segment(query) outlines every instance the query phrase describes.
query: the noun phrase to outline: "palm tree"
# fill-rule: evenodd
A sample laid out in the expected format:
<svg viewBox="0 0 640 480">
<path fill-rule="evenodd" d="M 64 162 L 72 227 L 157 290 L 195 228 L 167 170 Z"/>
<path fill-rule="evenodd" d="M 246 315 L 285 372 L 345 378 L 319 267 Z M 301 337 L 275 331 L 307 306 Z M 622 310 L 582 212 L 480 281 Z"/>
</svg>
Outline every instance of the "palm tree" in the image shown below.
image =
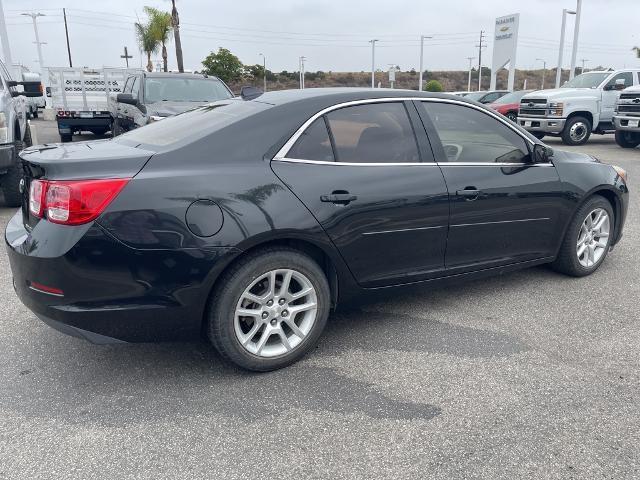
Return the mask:
<svg viewBox="0 0 640 480">
<path fill-rule="evenodd" d="M 149 26 L 156 41 L 162 45 L 163 71 L 168 72 L 167 59 L 168 55 L 167 54 L 166 44 L 169 39 L 172 28 L 172 18 L 170 14 L 166 12 L 164 12 L 152 7 L 145 6 L 144 9 L 149 18 Z"/>
<path fill-rule="evenodd" d="M 147 64 L 147 69 L 149 72 L 153 71 L 153 64 L 151 59 L 151 55 L 157 52 L 159 45 L 159 41 L 155 37 L 151 29 L 149 24 L 142 24 L 135 22 L 135 29 L 140 49 L 147 54 L 148 63 Z"/>
<path fill-rule="evenodd" d="M 171 0 L 172 2 L 172 8 L 171 17 L 176 51 L 176 55 L 178 70 L 180 73 L 184 73 L 183 60 L 183 55 L 182 51 L 180 34 L 179 25 L 179 18 L 175 2 L 175 0 Z"/>
</svg>

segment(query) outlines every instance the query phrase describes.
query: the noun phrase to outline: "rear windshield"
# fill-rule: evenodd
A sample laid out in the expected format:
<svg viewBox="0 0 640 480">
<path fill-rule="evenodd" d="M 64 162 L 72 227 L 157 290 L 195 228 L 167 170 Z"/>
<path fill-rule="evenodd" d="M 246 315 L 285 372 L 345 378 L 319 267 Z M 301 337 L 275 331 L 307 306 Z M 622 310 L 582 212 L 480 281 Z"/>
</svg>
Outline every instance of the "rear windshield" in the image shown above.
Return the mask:
<svg viewBox="0 0 640 480">
<path fill-rule="evenodd" d="M 145 103 L 152 103 L 165 101 L 188 102 L 197 102 L 201 103 L 227 99 L 232 97 L 232 95 L 223 83 L 217 79 L 209 78 L 182 78 L 177 76 L 175 77 L 147 77 L 145 81 Z"/>
<path fill-rule="evenodd" d="M 269 105 L 260 102 L 237 100 L 229 100 L 198 107 L 183 113 L 157 121 L 145 126 L 116 137 L 114 141 L 130 145 L 134 143 L 161 147 L 170 145 L 180 141 L 193 140 L 214 132 L 267 108 Z"/>
</svg>

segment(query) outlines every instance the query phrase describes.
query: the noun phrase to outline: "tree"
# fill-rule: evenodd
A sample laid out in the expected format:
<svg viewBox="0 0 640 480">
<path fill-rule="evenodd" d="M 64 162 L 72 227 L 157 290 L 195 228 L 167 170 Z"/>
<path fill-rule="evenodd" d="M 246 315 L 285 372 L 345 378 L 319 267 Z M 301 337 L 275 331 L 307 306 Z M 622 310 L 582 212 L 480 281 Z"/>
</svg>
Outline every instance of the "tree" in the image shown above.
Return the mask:
<svg viewBox="0 0 640 480">
<path fill-rule="evenodd" d="M 208 75 L 215 76 L 227 83 L 235 82 L 242 78 L 244 70 L 244 66 L 237 56 L 234 55 L 227 49 L 220 47 L 216 53 L 212 52 L 201 62 L 203 66 L 203 72 Z"/>
<path fill-rule="evenodd" d="M 167 57 L 168 57 L 167 53 L 166 44 L 169 40 L 170 35 L 172 31 L 172 18 L 170 14 L 166 12 L 164 12 L 152 7 L 145 6 L 144 9 L 149 18 L 149 27 L 156 41 L 162 45 L 163 71 L 168 72 Z"/>
<path fill-rule="evenodd" d="M 443 86 L 442 85 L 439 81 L 435 80 L 429 80 L 425 85 L 425 91 L 434 92 L 443 92 L 444 90 Z"/>
<path fill-rule="evenodd" d="M 135 29 L 139 47 L 147 56 L 148 61 L 147 65 L 147 69 L 149 72 L 153 71 L 153 64 L 151 59 L 151 55 L 157 52 L 159 47 L 159 43 L 153 34 L 148 24 L 135 23 Z"/>
<path fill-rule="evenodd" d="M 175 46 L 176 50 L 176 55 L 178 70 L 180 73 L 184 73 L 183 57 L 179 27 L 179 18 L 175 2 L 175 0 L 170 0 L 172 1 L 171 24 L 173 30 Z"/>
</svg>

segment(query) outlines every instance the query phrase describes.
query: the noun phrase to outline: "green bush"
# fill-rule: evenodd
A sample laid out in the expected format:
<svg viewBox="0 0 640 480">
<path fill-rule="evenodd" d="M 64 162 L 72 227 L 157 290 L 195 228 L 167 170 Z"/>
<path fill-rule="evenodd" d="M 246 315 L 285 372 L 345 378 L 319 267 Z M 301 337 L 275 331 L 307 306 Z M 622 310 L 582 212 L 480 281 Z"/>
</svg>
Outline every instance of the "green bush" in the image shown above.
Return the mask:
<svg viewBox="0 0 640 480">
<path fill-rule="evenodd" d="M 445 90 L 444 89 L 442 85 L 439 81 L 435 80 L 429 80 L 425 85 L 424 89 L 425 91 L 434 92 L 442 92 Z"/>
</svg>

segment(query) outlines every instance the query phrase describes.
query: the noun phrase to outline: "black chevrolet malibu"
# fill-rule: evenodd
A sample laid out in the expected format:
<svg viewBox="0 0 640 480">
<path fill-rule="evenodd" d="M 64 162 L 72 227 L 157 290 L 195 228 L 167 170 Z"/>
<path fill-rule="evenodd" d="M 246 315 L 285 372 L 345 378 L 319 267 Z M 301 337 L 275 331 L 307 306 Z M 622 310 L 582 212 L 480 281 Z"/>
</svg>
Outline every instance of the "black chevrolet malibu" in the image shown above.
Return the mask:
<svg viewBox="0 0 640 480">
<path fill-rule="evenodd" d="M 498 114 L 462 97 L 394 90 L 314 89 L 266 93 L 251 100 L 233 99 L 213 103 L 109 140 L 33 147 L 24 151 L 23 206 L 6 227 L 6 241 L 17 295 L 43 321 L 60 331 L 98 343 L 182 340 L 207 336 L 224 357 L 250 370 L 271 370 L 291 364 L 312 348 L 320 336 L 332 307 L 355 294 L 409 284 L 459 280 L 547 263 L 560 272 L 578 277 L 594 273 L 621 236 L 628 204 L 626 171 L 580 153 L 553 151 Z"/>
</svg>

